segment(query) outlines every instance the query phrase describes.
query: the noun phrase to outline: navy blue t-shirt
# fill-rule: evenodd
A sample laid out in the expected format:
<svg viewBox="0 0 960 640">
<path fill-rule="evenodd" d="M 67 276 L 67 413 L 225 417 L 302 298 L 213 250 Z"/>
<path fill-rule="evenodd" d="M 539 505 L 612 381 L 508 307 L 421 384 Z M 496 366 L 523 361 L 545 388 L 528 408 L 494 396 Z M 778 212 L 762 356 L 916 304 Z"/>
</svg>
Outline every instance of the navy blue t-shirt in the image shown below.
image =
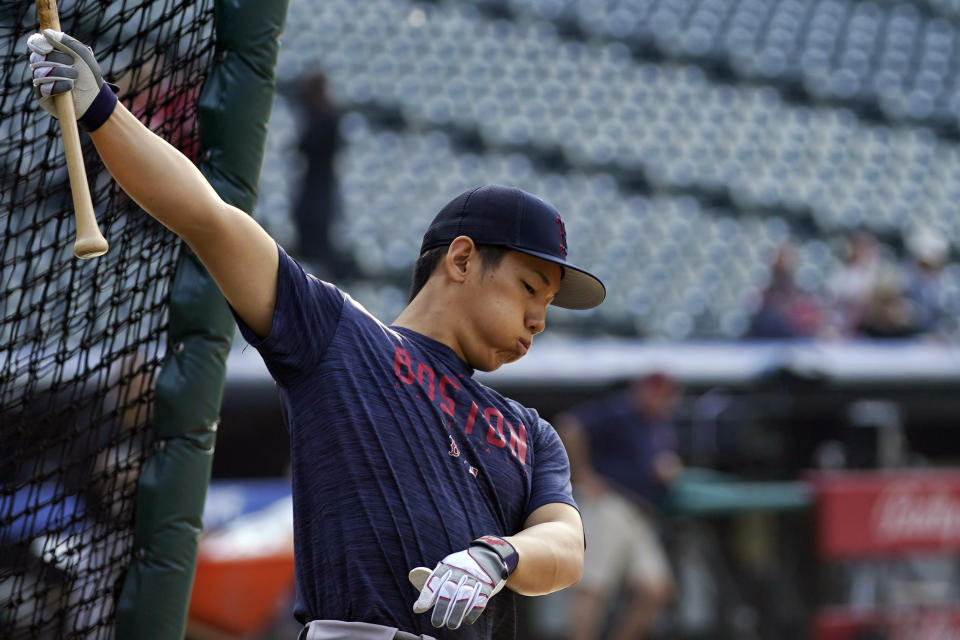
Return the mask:
<svg viewBox="0 0 960 640">
<path fill-rule="evenodd" d="M 446 555 L 464 549 L 479 535 L 515 535 L 533 510 L 556 501 L 573 505 L 567 456 L 555 431 L 536 412 L 502 396 L 472 379 L 473 370 L 446 345 L 404 328 L 385 326 L 338 288 L 307 274 L 281 248 L 276 302 L 271 333 L 262 341 L 238 319 L 243 336 L 259 350 L 277 384 L 290 429 L 297 597 L 294 614 L 298 620 L 331 619 L 376 623 L 447 639 L 516 638 L 516 596 L 506 588 L 493 598 L 476 623 L 454 631 L 433 629 L 429 613 L 414 614 L 411 607 L 418 594 L 407 578 L 408 570 L 418 566 L 434 567 Z"/>
<path fill-rule="evenodd" d="M 598 400 L 572 410 L 589 435 L 592 465 L 597 473 L 633 495 L 655 505 L 661 503 L 666 491 L 655 476 L 653 466 L 655 458 L 662 452 L 676 450 L 676 436 L 670 424 L 648 419 L 635 406 L 627 392 Z"/>
</svg>

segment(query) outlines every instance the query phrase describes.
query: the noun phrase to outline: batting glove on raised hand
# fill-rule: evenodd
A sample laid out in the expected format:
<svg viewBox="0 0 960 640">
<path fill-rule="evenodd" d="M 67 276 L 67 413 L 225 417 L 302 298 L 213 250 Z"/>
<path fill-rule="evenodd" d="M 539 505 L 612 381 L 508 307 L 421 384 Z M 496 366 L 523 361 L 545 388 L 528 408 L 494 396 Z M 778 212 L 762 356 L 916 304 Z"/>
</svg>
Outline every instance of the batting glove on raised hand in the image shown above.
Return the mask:
<svg viewBox="0 0 960 640">
<path fill-rule="evenodd" d="M 109 84 L 104 82 L 100 68 L 91 50 L 79 41 L 64 33 L 47 28 L 43 33 L 36 33 L 30 36 L 27 43 L 30 54 L 30 65 L 34 90 L 41 107 L 52 115 L 58 117 L 53 97 L 71 91 L 78 120 L 89 132 L 97 129 L 112 113 L 117 101 L 116 95 Z"/>
<path fill-rule="evenodd" d="M 424 613 L 432 607 L 431 623 L 435 628 L 458 629 L 463 623 L 472 624 L 483 612 L 490 598 L 503 588 L 511 572 L 515 569 L 518 557 L 514 548 L 503 539 L 493 536 L 486 536 L 472 542 L 468 549 L 446 556 L 425 579 L 415 577 L 430 570 L 422 568 L 411 570 L 410 579 L 422 592 L 413 606 L 414 613 Z"/>
</svg>

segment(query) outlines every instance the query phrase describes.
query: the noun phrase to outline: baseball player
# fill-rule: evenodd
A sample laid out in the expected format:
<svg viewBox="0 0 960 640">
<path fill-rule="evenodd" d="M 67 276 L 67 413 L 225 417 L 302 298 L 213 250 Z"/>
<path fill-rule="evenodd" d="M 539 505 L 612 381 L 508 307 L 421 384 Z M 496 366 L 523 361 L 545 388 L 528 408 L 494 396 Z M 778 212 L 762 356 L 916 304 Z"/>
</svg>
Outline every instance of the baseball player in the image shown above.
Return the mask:
<svg viewBox="0 0 960 640">
<path fill-rule="evenodd" d="M 300 636 L 309 640 L 380 640 L 419 638 L 507 639 L 516 637 L 516 594 L 541 595 L 575 584 L 582 573 L 584 544 L 581 520 L 571 495 L 568 459 L 555 430 L 534 412 L 473 380 L 474 370 L 490 371 L 522 357 L 544 327 L 548 304 L 584 310 L 600 303 L 606 293 L 599 279 L 568 262 L 564 225 L 554 207 L 518 189 L 489 185 L 460 194 L 438 213 L 423 237 L 410 303 L 391 325 L 382 324 L 338 288 L 305 273 L 250 216 L 223 202 L 190 161 L 142 125 L 116 98 L 88 48 L 66 34 L 49 30 L 28 39 L 33 80 L 40 106 L 52 112 L 52 96 L 71 89 L 78 116 L 114 179 L 142 208 L 182 238 L 206 266 L 231 307 L 244 337 L 259 350 L 277 384 L 289 423 L 294 509 L 296 582 L 295 617 L 306 626 Z"/>
</svg>

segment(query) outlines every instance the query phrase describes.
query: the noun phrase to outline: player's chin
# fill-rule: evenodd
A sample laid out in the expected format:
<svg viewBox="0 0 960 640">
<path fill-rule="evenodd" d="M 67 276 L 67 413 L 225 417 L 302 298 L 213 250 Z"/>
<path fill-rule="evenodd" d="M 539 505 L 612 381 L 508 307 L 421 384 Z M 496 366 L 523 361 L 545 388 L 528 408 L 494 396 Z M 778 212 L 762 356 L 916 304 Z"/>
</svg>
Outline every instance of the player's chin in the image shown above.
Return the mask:
<svg viewBox="0 0 960 640">
<path fill-rule="evenodd" d="M 525 354 L 510 350 L 502 353 L 499 366 L 515 362 L 521 359 Z"/>
<path fill-rule="evenodd" d="M 498 351 L 487 361 L 480 363 L 471 363 L 471 366 L 476 370 L 484 372 L 491 372 L 497 370 L 502 366 L 517 361 L 523 356 L 517 352 L 509 351 Z"/>
</svg>

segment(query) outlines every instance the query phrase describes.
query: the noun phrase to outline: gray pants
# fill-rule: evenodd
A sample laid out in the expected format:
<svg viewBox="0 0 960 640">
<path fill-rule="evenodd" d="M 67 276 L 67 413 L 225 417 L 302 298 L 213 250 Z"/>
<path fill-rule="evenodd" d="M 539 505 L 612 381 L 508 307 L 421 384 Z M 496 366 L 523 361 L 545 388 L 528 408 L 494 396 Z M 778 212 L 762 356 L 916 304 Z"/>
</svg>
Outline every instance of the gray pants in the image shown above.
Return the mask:
<svg viewBox="0 0 960 640">
<path fill-rule="evenodd" d="M 299 635 L 298 640 L 435 640 L 432 636 L 416 635 L 400 631 L 393 627 L 388 627 L 369 623 L 340 621 L 336 620 L 314 620 L 307 624 Z"/>
</svg>

